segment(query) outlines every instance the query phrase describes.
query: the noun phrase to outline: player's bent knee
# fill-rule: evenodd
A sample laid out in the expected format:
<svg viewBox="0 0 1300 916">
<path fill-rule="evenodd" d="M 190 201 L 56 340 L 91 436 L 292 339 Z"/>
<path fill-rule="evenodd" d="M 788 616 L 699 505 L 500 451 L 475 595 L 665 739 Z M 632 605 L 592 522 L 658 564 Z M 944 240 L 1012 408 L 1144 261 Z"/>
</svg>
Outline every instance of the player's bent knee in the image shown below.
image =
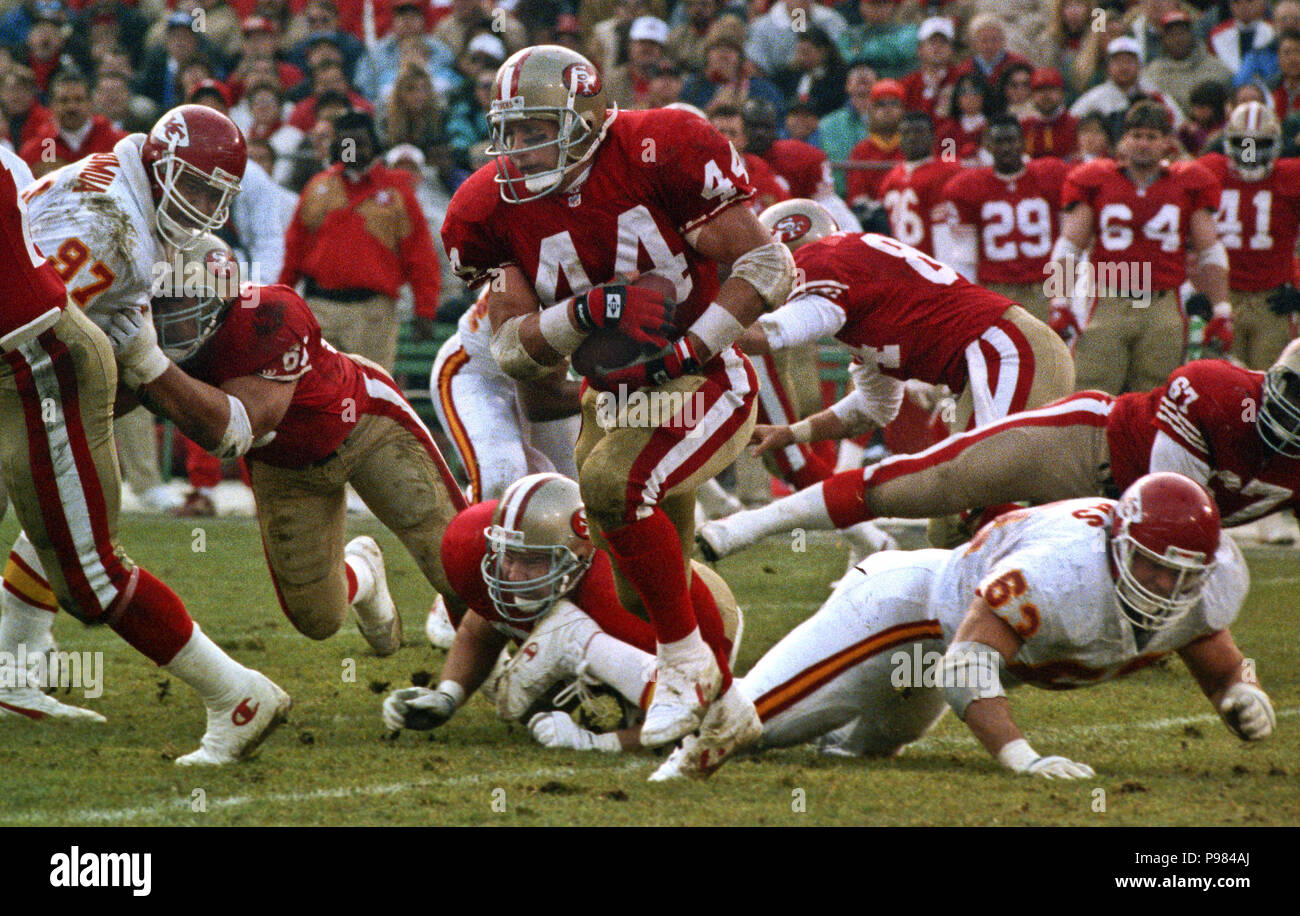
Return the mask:
<svg viewBox="0 0 1300 916">
<path fill-rule="evenodd" d="M 605 460 L 604 450 L 596 449 L 579 471 L 580 492 L 589 519 L 594 520 L 601 529 L 606 530 L 618 527 L 631 520 L 625 517 L 627 512 L 626 504 L 627 478 L 626 470 L 616 467 L 613 462 Z"/>
</svg>

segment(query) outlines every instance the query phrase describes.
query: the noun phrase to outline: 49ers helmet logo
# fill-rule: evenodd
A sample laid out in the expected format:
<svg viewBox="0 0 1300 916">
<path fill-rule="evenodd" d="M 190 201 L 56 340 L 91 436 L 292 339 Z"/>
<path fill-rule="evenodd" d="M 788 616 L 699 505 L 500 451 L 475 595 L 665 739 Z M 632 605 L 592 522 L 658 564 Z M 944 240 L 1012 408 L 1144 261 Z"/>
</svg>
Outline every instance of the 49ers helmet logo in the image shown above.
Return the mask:
<svg viewBox="0 0 1300 916">
<path fill-rule="evenodd" d="M 585 515 L 585 508 L 580 508 L 574 512 L 571 518 L 571 528 L 578 537 L 585 539 L 590 539 L 589 527 Z"/>
<path fill-rule="evenodd" d="M 795 241 L 807 234 L 812 229 L 812 221 L 808 216 L 796 213 L 785 216 L 774 224 L 772 231 L 777 240 L 783 243 Z"/>
<path fill-rule="evenodd" d="M 600 90 L 601 86 L 599 74 L 592 67 L 585 63 L 574 63 L 566 67 L 562 74 L 562 82 L 571 92 L 584 97 L 590 97 L 596 95 Z"/>
<path fill-rule="evenodd" d="M 188 147 L 190 142 L 188 126 L 180 113 L 156 125 L 153 133 L 156 139 L 169 146 Z"/>
</svg>

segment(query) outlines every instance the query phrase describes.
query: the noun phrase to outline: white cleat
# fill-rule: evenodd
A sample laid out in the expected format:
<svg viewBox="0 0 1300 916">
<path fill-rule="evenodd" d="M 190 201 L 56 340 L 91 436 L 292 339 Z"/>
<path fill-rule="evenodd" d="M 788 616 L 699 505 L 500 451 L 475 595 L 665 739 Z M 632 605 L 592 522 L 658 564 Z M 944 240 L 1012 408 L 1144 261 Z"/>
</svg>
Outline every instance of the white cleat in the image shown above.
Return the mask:
<svg viewBox="0 0 1300 916">
<path fill-rule="evenodd" d="M 439 594 L 435 599 L 426 621 L 425 630 L 426 636 L 433 647 L 446 650 L 450 648 L 456 635 L 456 630 L 451 621 L 443 597 Z"/>
<path fill-rule="evenodd" d="M 697 735 L 688 735 L 681 744 L 649 778 L 649 782 L 665 782 L 684 778 L 700 780 L 707 778 L 738 751 L 757 742 L 762 734 L 762 726 L 753 704 L 734 684 L 710 707 Z"/>
<path fill-rule="evenodd" d="M 1256 536 L 1259 542 L 1268 545 L 1284 546 L 1294 543 L 1296 533 L 1294 528 L 1290 523 L 1286 514 L 1281 512 L 1276 512 L 1259 519 L 1256 525 Z"/>
<path fill-rule="evenodd" d="M 598 743 L 598 736 L 576 724 L 568 713 L 557 711 L 537 713 L 528 723 L 530 732 L 535 741 L 547 748 L 586 751 L 618 752 L 621 748 L 617 746 L 611 748 L 601 747 Z"/>
<path fill-rule="evenodd" d="M 646 747 L 657 747 L 674 742 L 700 727 L 711 704 L 718 695 L 722 677 L 721 671 L 711 651 L 702 643 L 696 657 L 683 664 L 668 666 L 661 657 L 658 664 L 653 697 L 646 711 L 641 733 L 641 743 Z"/>
<path fill-rule="evenodd" d="M 697 504 L 706 514 L 709 519 L 720 519 L 736 513 L 743 510 L 743 503 L 733 495 L 727 492 L 716 480 L 712 479 L 704 483 L 697 491 Z"/>
<path fill-rule="evenodd" d="M 572 602 L 560 600 L 540 621 L 495 682 L 496 706 L 499 717 L 506 721 L 518 721 L 556 682 L 578 676 L 586 648 L 592 637 L 601 632 L 599 626 Z"/>
<path fill-rule="evenodd" d="M 229 764 L 252 756 L 262 742 L 284 723 L 292 706 L 291 697 L 270 679 L 252 670 L 249 690 L 228 706 L 207 709 L 207 728 L 198 750 L 176 759 L 177 766 L 212 766 Z"/>
<path fill-rule="evenodd" d="M 698 528 L 695 537 L 696 544 L 707 561 L 713 563 L 751 545 L 753 541 L 744 539 L 737 530 L 736 520 L 744 517 L 745 513 L 741 512 L 723 519 L 712 521 Z"/>
<path fill-rule="evenodd" d="M 62 703 L 33 687 L 0 688 L 0 718 L 9 717 L 23 717 L 36 721 L 47 719 L 102 723 L 107 721 L 105 717 L 91 710 Z"/>
<path fill-rule="evenodd" d="M 402 623 L 388 588 L 382 551 L 378 544 L 370 536 L 360 536 L 349 542 L 345 548 L 345 556 L 353 557 L 369 566 L 375 582 L 369 598 L 356 600 L 353 604 L 360 632 L 371 647 L 380 657 L 394 654 L 402 645 Z"/>
<path fill-rule="evenodd" d="M 151 488 L 139 496 L 139 504 L 141 512 L 152 514 L 166 514 L 180 508 L 184 504 L 184 499 L 165 484 L 161 484 Z"/>
</svg>

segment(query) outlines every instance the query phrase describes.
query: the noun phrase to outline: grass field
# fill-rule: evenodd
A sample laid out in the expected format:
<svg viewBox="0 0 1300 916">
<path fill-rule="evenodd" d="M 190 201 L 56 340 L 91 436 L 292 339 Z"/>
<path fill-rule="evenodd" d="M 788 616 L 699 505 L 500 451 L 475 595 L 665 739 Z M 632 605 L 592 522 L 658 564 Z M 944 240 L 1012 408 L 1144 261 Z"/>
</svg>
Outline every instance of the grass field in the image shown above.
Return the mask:
<svg viewBox="0 0 1300 916">
<path fill-rule="evenodd" d="M 443 653 L 429 649 L 422 632 L 431 591 L 393 537 L 372 521 L 353 522 L 350 533 L 373 533 L 386 549 L 391 587 L 404 615 L 408 645 L 393 658 L 375 659 L 351 624 L 327 642 L 312 642 L 294 632 L 275 603 L 253 523 L 235 518 L 190 522 L 126 516 L 122 536 L 133 556 L 174 587 L 207 632 L 238 659 L 271 675 L 295 697 L 293 716 L 253 761 L 221 770 L 181 771 L 170 760 L 195 748 L 205 725 L 202 706 L 188 688 L 155 668 L 108 631 L 86 629 L 62 614 L 55 627 L 61 649 L 104 651 L 104 694 L 96 700 L 68 697 L 109 717 L 108 725 L 35 724 L 13 719 L 0 720 L 0 824 L 7 825 L 754 825 L 1033 824 L 1108 825 L 1299 824 L 1300 811 L 1300 552 L 1250 549 L 1253 590 L 1234 632 L 1243 652 L 1253 659 L 1279 714 L 1278 734 L 1260 745 L 1244 746 L 1224 729 L 1177 659 L 1119 682 L 1068 694 L 1024 689 L 1011 694 L 1014 714 L 1037 749 L 1090 763 L 1100 775 L 1083 783 L 1049 783 L 1008 775 L 977 746 L 963 725 L 948 715 L 930 736 L 891 762 L 826 759 L 799 748 L 733 762 L 704 784 L 649 785 L 655 758 L 546 751 L 534 745 L 524 729 L 498 723 L 487 703 L 475 697 L 444 730 L 385 743 L 378 714 L 382 696 L 421 670 L 437 673 Z M 843 550 L 823 546 L 798 555 L 774 541 L 719 566 L 747 610 L 748 631 L 738 670 L 747 670 L 765 649 L 817 608 L 842 566 Z M 0 525 L 0 543 L 7 549 L 17 531 L 12 514 Z"/>
</svg>

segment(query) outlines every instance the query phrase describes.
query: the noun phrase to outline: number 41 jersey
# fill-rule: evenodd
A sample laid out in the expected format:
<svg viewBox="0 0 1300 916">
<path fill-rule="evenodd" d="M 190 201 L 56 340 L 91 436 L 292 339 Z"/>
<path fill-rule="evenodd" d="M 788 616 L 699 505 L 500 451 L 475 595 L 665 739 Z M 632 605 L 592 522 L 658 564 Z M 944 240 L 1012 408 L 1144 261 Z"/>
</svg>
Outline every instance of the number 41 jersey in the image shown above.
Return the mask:
<svg viewBox="0 0 1300 916">
<path fill-rule="evenodd" d="M 718 294 L 717 266 L 687 244 L 687 236 L 729 205 L 754 195 L 743 161 L 727 141 L 705 121 L 686 111 L 656 109 L 619 112 L 591 160 L 590 173 L 576 190 L 513 205 L 502 200 L 495 181 L 496 165 L 490 162 L 468 178 L 451 199 L 441 236 L 453 268 L 471 288 L 491 279 L 495 271 L 513 264 L 525 274 L 545 307 L 625 275 L 653 271 L 675 283 L 677 306 L 672 319 L 678 333 L 682 333 Z"/>
</svg>

